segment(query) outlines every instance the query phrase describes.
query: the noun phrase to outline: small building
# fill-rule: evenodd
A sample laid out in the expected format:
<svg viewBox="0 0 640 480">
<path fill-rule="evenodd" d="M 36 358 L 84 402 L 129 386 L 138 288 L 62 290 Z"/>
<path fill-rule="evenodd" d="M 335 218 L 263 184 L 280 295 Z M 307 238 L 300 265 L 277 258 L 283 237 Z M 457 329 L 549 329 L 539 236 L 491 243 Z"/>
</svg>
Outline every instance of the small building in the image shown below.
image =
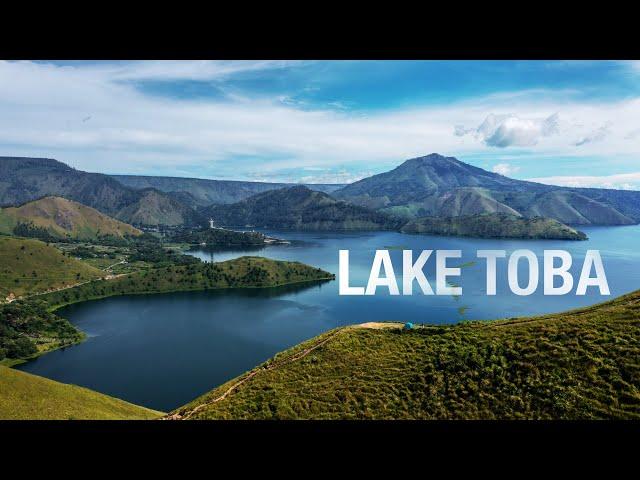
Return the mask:
<svg viewBox="0 0 640 480">
<path fill-rule="evenodd" d="M 414 328 L 414 324 L 410 322 L 406 322 L 408 323 L 405 323 L 403 328 L 406 330 L 410 330 Z"/>
</svg>

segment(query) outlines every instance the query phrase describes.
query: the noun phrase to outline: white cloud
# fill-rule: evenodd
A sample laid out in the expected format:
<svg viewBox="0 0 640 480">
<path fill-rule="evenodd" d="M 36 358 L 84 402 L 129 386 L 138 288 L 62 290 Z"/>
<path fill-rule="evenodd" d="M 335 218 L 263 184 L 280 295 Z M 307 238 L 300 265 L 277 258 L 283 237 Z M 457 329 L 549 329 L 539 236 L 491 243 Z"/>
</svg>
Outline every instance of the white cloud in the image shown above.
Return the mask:
<svg viewBox="0 0 640 480">
<path fill-rule="evenodd" d="M 192 61 L 182 60 L 174 61 L 163 60 L 159 61 L 147 61 L 112 63 L 96 63 L 81 67 L 82 71 L 89 72 L 97 76 L 106 77 L 112 80 L 123 81 L 152 80 L 160 81 L 181 80 L 198 80 L 202 81 L 222 79 L 241 73 L 263 70 L 269 70 L 301 65 L 306 62 L 284 61 L 234 61 L 202 60 Z"/>
<path fill-rule="evenodd" d="M 0 155 L 48 156 L 86 170 L 119 173 L 163 173 L 182 172 L 194 176 L 245 178 L 253 171 L 274 172 L 306 166 L 326 167 L 347 166 L 351 176 L 375 169 L 375 165 L 388 165 L 433 151 L 465 159 L 466 155 L 488 154 L 497 151 L 493 146 L 514 147 L 509 152 L 534 154 L 540 156 L 616 156 L 630 158 L 640 157 L 640 142 L 626 140 L 630 125 L 640 125 L 640 98 L 602 104 L 570 101 L 571 95 L 540 91 L 508 92 L 456 103 L 372 112 L 358 116 L 341 110 L 300 108 L 277 99 L 253 98 L 189 101 L 145 95 L 127 80 L 220 79 L 254 70 L 290 67 L 286 62 L 158 62 L 111 65 L 64 66 L 27 62 L 0 62 Z M 580 148 L 573 145 L 603 124 L 608 126 L 609 134 Z M 502 156 L 492 162 L 508 160 Z M 463 125 L 479 125 L 473 129 Z"/>
<path fill-rule="evenodd" d="M 522 147 L 528 147 L 536 145 L 541 137 L 551 136 L 559 132 L 559 115 L 556 113 L 546 118 L 524 118 L 511 114 L 503 114 L 497 115 L 492 113 L 488 115 L 477 128 L 466 128 L 461 125 L 457 125 L 454 132 L 456 136 L 461 136 L 472 134 L 488 146 L 501 148 L 513 146 Z"/>
<path fill-rule="evenodd" d="M 610 122 L 597 128 L 591 131 L 584 136 L 575 143 L 576 146 L 581 146 L 590 143 L 594 142 L 598 142 L 604 140 L 611 132 L 610 128 L 613 123 Z"/>
<path fill-rule="evenodd" d="M 493 165 L 492 171 L 499 174 L 504 176 L 508 176 L 512 175 L 520 170 L 520 168 L 516 166 L 513 166 L 507 163 L 501 163 L 494 166 Z"/>
<path fill-rule="evenodd" d="M 608 188 L 632 190 L 640 190 L 640 172 L 618 174 L 603 176 L 557 176 L 538 178 L 531 178 L 529 181 L 546 184 L 573 187 L 600 188 Z"/>
<path fill-rule="evenodd" d="M 640 137 L 640 128 L 628 132 L 628 133 L 624 138 L 627 140 L 632 140 L 637 138 Z"/>
</svg>

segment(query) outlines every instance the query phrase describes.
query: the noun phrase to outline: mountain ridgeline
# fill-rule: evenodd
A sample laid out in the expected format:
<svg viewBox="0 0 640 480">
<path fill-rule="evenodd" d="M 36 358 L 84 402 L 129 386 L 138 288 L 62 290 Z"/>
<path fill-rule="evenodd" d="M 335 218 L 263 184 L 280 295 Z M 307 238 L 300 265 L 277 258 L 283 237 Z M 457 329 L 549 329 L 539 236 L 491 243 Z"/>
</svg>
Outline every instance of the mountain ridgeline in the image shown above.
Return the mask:
<svg viewBox="0 0 640 480">
<path fill-rule="evenodd" d="M 201 207 L 216 204 L 230 204 L 238 202 L 254 195 L 268 191 L 294 186 L 296 184 L 240 181 L 217 180 L 190 178 L 125 175 L 111 175 L 123 185 L 137 189 L 152 188 L 162 192 L 169 193 L 180 199 L 185 203 L 195 207 Z M 306 184 L 305 186 L 313 190 L 330 193 L 344 186 L 339 184 Z"/>
<path fill-rule="evenodd" d="M 143 226 L 152 225 L 177 225 L 201 222 L 194 210 L 170 195 L 153 189 L 136 190 L 125 186 L 108 175 L 79 171 L 53 159 L 9 157 L 0 157 L 0 207 L 16 206 L 48 196 L 57 196 L 76 201 L 124 222 Z"/>
<path fill-rule="evenodd" d="M 334 192 L 334 196 L 349 202 L 406 218 L 412 218 L 429 216 L 451 217 L 492 213 L 507 213 L 518 216 L 531 217 L 548 217 L 570 225 L 626 225 L 640 222 L 640 192 L 636 191 L 558 187 L 513 179 L 466 164 L 452 157 L 431 154 L 426 156 L 408 160 L 393 170 L 358 181 Z"/>
<path fill-rule="evenodd" d="M 156 226 L 203 226 L 210 217 L 219 225 L 251 226 L 301 230 L 343 230 L 400 229 L 409 223 L 414 231 L 441 233 L 457 231 L 478 231 L 474 216 L 492 214 L 526 219 L 543 218 L 574 226 L 591 225 L 626 225 L 640 223 L 640 191 L 558 187 L 513 179 L 466 164 L 452 157 L 432 154 L 406 161 L 391 171 L 369 177 L 349 185 L 295 185 L 253 182 L 205 180 L 186 178 L 109 175 L 83 172 L 51 159 L 0 157 L 0 207 L 16 206 L 48 196 L 57 196 L 78 202 L 119 220 L 139 227 Z M 546 226 L 564 238 L 569 230 L 557 230 L 557 225 L 539 221 L 533 223 L 510 221 L 509 225 L 525 231 L 535 225 L 536 238 L 559 238 L 554 234 L 539 229 Z M 485 232 L 490 237 L 503 236 L 504 228 Z M 428 217 L 432 220 L 423 220 L 419 229 L 414 220 Z M 462 221 L 469 224 L 460 230 Z"/>
<path fill-rule="evenodd" d="M 199 210 L 202 215 L 213 218 L 218 224 L 233 226 L 250 226 L 302 230 L 360 230 L 397 229 L 401 225 L 397 220 L 383 213 L 337 200 L 325 193 L 311 190 L 301 185 L 261 193 L 231 205 L 216 205 Z"/>
</svg>

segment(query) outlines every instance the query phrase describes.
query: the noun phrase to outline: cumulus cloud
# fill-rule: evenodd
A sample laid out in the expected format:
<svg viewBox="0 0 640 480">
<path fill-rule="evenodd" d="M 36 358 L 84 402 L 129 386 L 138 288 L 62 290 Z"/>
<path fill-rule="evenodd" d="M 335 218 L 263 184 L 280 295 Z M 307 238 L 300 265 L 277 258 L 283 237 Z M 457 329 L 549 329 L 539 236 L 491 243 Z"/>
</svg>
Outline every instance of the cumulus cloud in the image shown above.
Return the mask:
<svg viewBox="0 0 640 480">
<path fill-rule="evenodd" d="M 502 148 L 513 146 L 528 147 L 536 145 L 541 138 L 559 133 L 559 114 L 555 113 L 545 118 L 524 118 L 511 114 L 489 114 L 477 128 L 466 128 L 462 125 L 456 125 L 454 133 L 457 137 L 472 134 L 488 146 Z"/>
<path fill-rule="evenodd" d="M 603 176 L 555 176 L 529 179 L 529 181 L 553 185 L 572 187 L 595 188 L 607 188 L 633 190 L 640 190 L 640 172 L 632 172 L 634 173 L 618 174 Z"/>
<path fill-rule="evenodd" d="M 584 136 L 579 139 L 575 144 L 575 146 L 581 146 L 589 143 L 603 141 L 611 132 L 611 127 L 612 123 L 610 122 L 602 126 L 589 132 Z"/>
<path fill-rule="evenodd" d="M 501 175 L 506 176 L 512 175 L 520 170 L 520 167 L 514 166 L 510 164 L 506 163 L 500 163 L 493 166 L 492 171 Z"/>
</svg>

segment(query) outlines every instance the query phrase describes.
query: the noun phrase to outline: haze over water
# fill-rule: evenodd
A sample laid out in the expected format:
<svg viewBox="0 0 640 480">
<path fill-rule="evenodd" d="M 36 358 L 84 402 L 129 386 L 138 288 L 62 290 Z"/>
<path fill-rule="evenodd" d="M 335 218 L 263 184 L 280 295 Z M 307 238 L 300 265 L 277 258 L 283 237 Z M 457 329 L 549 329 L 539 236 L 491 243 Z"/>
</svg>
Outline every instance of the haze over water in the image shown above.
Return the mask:
<svg viewBox="0 0 640 480">
<path fill-rule="evenodd" d="M 471 239 L 412 235 L 390 232 L 335 233 L 265 232 L 292 241 L 292 245 L 274 245 L 258 250 L 224 251 L 195 251 L 191 253 L 206 261 L 222 261 L 244 255 L 258 255 L 275 259 L 300 261 L 338 274 L 338 249 L 350 249 L 351 285 L 366 286 L 375 250 L 393 247 L 391 254 L 401 290 L 402 249 L 412 249 L 416 258 L 422 249 L 462 250 L 464 258 L 447 261 L 450 267 L 475 262 L 462 268 L 461 278 L 453 280 L 463 287 L 463 296 L 424 296 L 415 283 L 412 296 L 389 296 L 386 288 L 379 288 L 376 296 L 338 296 L 338 280 L 317 285 L 261 289 L 229 290 L 115 297 L 73 305 L 58 311 L 90 336 L 83 344 L 50 353 L 18 368 L 63 382 L 77 384 L 139 404 L 166 411 L 177 407 L 269 358 L 275 353 L 336 326 L 372 321 L 391 320 L 420 323 L 451 323 L 469 319 L 492 319 L 554 312 L 597 303 L 640 288 L 640 251 L 636 248 L 640 226 L 582 228 L 591 237 L 587 242 Z M 576 285 L 586 249 L 600 250 L 611 291 L 611 297 L 600 296 L 597 289 L 589 288 L 586 296 L 544 296 L 542 286 L 542 254 L 545 249 L 560 249 L 570 251 L 574 261 L 572 270 Z M 535 295 L 520 297 L 509 292 L 506 276 L 506 259 L 498 259 L 497 296 L 485 296 L 485 262 L 475 257 L 479 249 L 532 250 L 540 257 L 540 283 Z M 426 276 L 433 285 L 435 281 L 435 258 L 430 258 L 425 268 Z M 522 261 L 521 284 L 529 277 Z"/>
</svg>

